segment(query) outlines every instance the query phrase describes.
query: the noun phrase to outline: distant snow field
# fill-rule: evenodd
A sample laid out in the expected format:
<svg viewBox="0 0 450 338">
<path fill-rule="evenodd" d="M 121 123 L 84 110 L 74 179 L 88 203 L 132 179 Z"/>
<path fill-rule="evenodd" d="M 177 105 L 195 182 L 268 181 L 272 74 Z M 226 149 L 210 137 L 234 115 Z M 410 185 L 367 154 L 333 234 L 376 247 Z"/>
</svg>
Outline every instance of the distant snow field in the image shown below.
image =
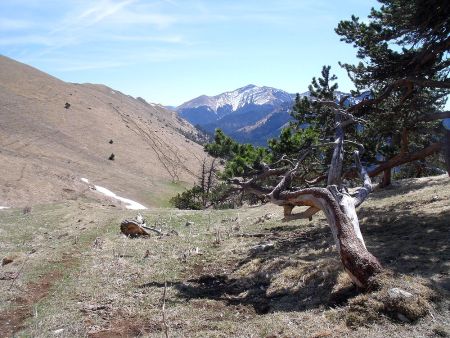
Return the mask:
<svg viewBox="0 0 450 338">
<path fill-rule="evenodd" d="M 4 206 L 0 206 L 0 210 L 7 209 L 11 208 L 10 207 Z"/>
<path fill-rule="evenodd" d="M 113 198 L 122 202 L 126 204 L 125 208 L 132 210 L 139 210 L 148 209 L 145 206 L 133 200 L 118 196 L 113 192 L 106 188 L 100 186 L 94 185 L 96 191 L 100 192 L 106 196 Z M 89 180 L 85 178 L 81 178 L 80 180 L 85 183 L 89 184 Z"/>
</svg>

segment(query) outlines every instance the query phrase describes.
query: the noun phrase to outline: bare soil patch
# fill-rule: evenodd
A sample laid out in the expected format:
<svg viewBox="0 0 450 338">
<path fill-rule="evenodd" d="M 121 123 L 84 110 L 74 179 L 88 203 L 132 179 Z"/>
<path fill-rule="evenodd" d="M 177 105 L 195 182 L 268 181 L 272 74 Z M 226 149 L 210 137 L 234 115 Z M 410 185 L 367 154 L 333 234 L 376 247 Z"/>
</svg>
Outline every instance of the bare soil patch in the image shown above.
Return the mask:
<svg viewBox="0 0 450 338">
<path fill-rule="evenodd" d="M 26 291 L 22 292 L 13 302 L 13 307 L 0 313 L 0 326 L 2 330 L 0 337 L 11 337 L 25 327 L 25 321 L 32 316 L 33 305 L 48 295 L 49 291 L 56 281 L 62 277 L 62 273 L 58 271 L 51 271 L 41 277 L 38 281 L 29 283 L 26 288 Z"/>
</svg>

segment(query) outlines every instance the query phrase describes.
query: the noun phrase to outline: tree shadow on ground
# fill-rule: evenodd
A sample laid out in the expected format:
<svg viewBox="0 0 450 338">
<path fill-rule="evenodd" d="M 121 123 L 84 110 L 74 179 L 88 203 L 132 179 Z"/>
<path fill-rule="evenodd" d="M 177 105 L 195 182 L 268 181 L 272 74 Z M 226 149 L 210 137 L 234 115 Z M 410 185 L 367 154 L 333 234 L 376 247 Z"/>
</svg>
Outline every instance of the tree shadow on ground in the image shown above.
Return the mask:
<svg viewBox="0 0 450 338">
<path fill-rule="evenodd" d="M 406 209 L 396 204 L 396 208 L 392 208 L 388 211 L 374 208 L 365 209 L 360 214 L 362 219 L 361 226 L 368 248 L 382 263 L 386 267 L 398 273 L 415 275 L 433 280 L 439 286 L 450 291 L 450 281 L 448 273 L 448 264 L 450 256 L 449 228 L 450 220 L 450 210 L 445 210 L 438 213 L 428 214 L 418 214 L 412 209 Z"/>
<path fill-rule="evenodd" d="M 442 187 L 442 182 L 436 176 L 436 179 L 430 178 L 426 180 L 422 181 L 418 181 L 415 179 L 406 179 L 398 181 L 393 181 L 390 185 L 379 190 L 375 193 L 370 195 L 370 198 L 376 200 L 385 198 L 394 195 L 401 195 L 416 191 L 425 188 L 436 187 Z"/>
<path fill-rule="evenodd" d="M 343 274 L 340 260 L 336 251 L 331 249 L 334 243 L 331 232 L 325 220 L 317 218 L 310 226 L 296 226 L 290 225 L 265 228 L 268 234 L 257 246 L 249 249 L 246 255 L 232 266 L 230 274 L 203 274 L 197 278 L 171 284 L 178 290 L 178 297 L 186 300 L 197 299 L 207 299 L 221 301 L 230 306 L 251 306 L 258 315 L 273 312 L 302 311 L 345 304 L 351 298 L 360 293 L 348 280 L 344 283 L 340 279 Z M 383 266 L 397 273 L 418 276 L 433 280 L 432 284 L 448 290 L 450 282 L 448 277 L 449 245 L 448 226 L 450 222 L 450 210 L 432 214 L 416 213 L 400 202 L 388 208 L 362 207 L 360 211 L 361 227 L 368 249 L 379 259 Z M 219 260 L 214 264 L 221 264 Z"/>
<path fill-rule="evenodd" d="M 350 297 L 356 295 L 358 291 L 351 285 L 347 285 L 336 290 L 337 279 L 341 269 L 339 259 L 336 254 L 330 248 L 333 241 L 331 233 L 327 227 L 309 228 L 306 232 L 297 228 L 292 231 L 281 231 L 277 228 L 259 244 L 271 243 L 274 245 L 262 251 L 253 248 L 248 251 L 247 256 L 235 263 L 231 274 L 205 274 L 197 278 L 178 283 L 171 284 L 179 291 L 179 297 L 186 299 L 206 299 L 222 301 L 231 306 L 243 305 L 252 307 L 257 314 L 263 314 L 276 311 L 299 311 L 342 304 Z M 143 286 L 152 286 L 148 284 Z"/>
</svg>

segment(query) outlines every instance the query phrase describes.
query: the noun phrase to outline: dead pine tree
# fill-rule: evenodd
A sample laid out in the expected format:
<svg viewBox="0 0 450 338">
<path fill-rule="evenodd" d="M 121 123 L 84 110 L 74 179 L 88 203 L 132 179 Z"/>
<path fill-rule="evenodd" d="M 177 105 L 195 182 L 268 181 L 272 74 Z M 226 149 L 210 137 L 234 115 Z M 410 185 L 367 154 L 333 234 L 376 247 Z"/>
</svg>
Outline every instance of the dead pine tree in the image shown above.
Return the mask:
<svg viewBox="0 0 450 338">
<path fill-rule="evenodd" d="M 213 158 L 208 164 L 208 159 L 204 158 L 202 162 L 202 166 L 200 178 L 200 187 L 201 191 L 202 207 L 206 208 L 210 206 L 209 203 L 210 195 L 214 185 L 216 179 L 215 174 L 217 170 L 216 165 L 216 158 Z"/>
<path fill-rule="evenodd" d="M 359 288 L 366 289 L 370 287 L 370 279 L 383 269 L 379 261 L 367 249 L 360 228 L 356 208 L 361 205 L 372 191 L 372 182 L 366 170 L 362 165 L 360 159 L 360 153 L 363 149 L 362 145 L 357 145 L 359 149 L 353 152 L 354 162 L 362 182 L 361 186 L 352 193 L 348 191 L 347 187 L 342 183 L 344 154 L 345 134 L 345 128 L 358 120 L 345 109 L 342 100 L 339 104 L 333 101 L 322 102 L 330 107 L 331 111 L 335 113 L 334 141 L 325 143 L 319 146 L 330 146 L 334 147 L 327 176 L 327 187 L 312 186 L 310 181 L 302 180 L 302 170 L 309 170 L 301 164 L 311 155 L 313 147 L 302 150 L 295 161 L 287 160 L 288 166 L 280 168 L 272 168 L 266 164 L 260 165 L 263 169 L 249 177 L 243 178 L 233 178 L 230 182 L 237 185 L 244 191 L 253 193 L 264 198 L 268 201 L 284 208 L 284 220 L 309 219 L 319 211 L 323 212 L 331 229 L 344 269 Z M 293 209 L 298 206 L 308 206 L 307 210 L 299 213 L 293 213 Z M 276 185 L 267 186 L 267 180 L 275 178 Z M 293 183 L 303 183 L 304 188 L 293 186 Z"/>
</svg>

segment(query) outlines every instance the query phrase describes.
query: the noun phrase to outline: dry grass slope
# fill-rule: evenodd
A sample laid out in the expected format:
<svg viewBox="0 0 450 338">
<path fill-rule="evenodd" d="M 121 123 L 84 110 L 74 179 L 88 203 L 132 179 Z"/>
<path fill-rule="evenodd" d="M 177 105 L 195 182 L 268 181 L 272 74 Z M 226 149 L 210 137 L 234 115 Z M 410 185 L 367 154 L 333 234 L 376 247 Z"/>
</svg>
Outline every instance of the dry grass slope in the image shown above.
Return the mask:
<svg viewBox="0 0 450 338">
<path fill-rule="evenodd" d="M 161 106 L 136 99 L 102 85 L 66 83 L 28 66 L 0 55 L 0 167 L 2 174 L 0 178 L 0 206 L 18 207 L 76 198 L 84 195 L 99 198 L 99 194 L 92 193 L 80 180 L 83 176 L 97 185 L 104 186 L 121 196 L 130 198 L 148 206 L 161 205 L 177 190 L 193 183 L 204 154 L 202 147 L 183 136 L 197 132 L 189 123 Z M 113 152 L 115 161 L 107 160 Z M 170 182 L 178 182 L 177 186 Z"/>
<path fill-rule="evenodd" d="M 450 335 L 448 294 L 450 290 L 448 225 L 450 221 L 450 184 L 447 176 L 404 181 L 388 190 L 376 192 L 360 210 L 362 228 L 368 247 L 390 271 L 380 279 L 372 291 L 361 295 L 352 285 L 342 269 L 332 245 L 332 237 L 323 217 L 319 215 L 311 222 L 302 221 L 281 225 L 282 211 L 273 205 L 236 210 L 196 212 L 154 208 L 143 213 L 148 225 L 160 227 L 165 234 L 176 229 L 170 236 L 153 235 L 148 238 L 129 239 L 120 234 L 120 221 L 135 216 L 134 212 L 121 210 L 86 199 L 71 200 L 61 203 L 38 206 L 24 214 L 21 209 L 0 211 L 0 257 L 10 257 L 12 262 L 0 268 L 0 336 L 21 335 L 39 337 L 55 336 L 120 337 L 132 336 L 163 337 L 166 324 L 170 337 L 444 337 Z M 415 295 L 410 301 L 392 302 L 387 293 L 395 286 Z M 161 310 L 165 301 L 165 323 Z"/>
</svg>

